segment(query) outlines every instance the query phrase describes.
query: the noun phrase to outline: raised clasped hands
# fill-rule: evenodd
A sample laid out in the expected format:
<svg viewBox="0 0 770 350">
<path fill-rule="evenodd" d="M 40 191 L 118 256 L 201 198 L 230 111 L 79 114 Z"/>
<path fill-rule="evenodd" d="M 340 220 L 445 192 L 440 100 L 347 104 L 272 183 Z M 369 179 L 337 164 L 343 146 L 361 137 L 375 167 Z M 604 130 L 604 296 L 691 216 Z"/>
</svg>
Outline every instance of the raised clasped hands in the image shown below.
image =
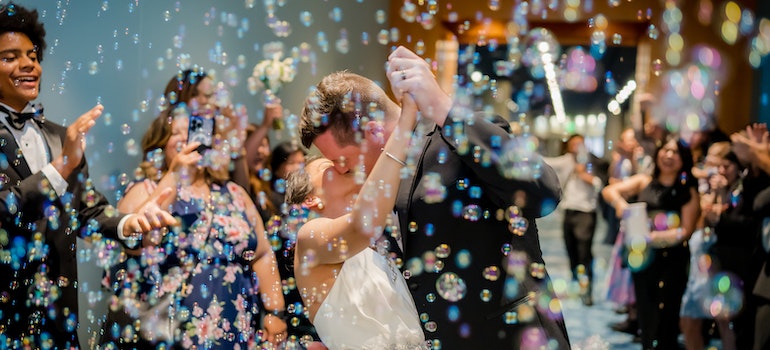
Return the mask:
<svg viewBox="0 0 770 350">
<path fill-rule="evenodd" d="M 421 57 L 403 46 L 399 46 L 388 56 L 387 75 L 393 94 L 400 102 L 404 93 L 411 95 L 422 115 L 430 119 L 439 125 L 443 125 L 452 106 L 452 98 L 441 89 L 435 77 L 429 64 Z"/>
</svg>

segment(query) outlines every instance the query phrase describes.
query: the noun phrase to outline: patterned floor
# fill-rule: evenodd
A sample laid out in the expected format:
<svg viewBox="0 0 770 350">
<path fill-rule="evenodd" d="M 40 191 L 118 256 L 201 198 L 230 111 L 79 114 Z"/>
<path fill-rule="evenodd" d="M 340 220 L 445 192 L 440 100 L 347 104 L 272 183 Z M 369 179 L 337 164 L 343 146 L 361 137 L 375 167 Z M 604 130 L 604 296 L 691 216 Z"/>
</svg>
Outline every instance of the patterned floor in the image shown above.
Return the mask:
<svg viewBox="0 0 770 350">
<path fill-rule="evenodd" d="M 595 259 L 595 270 L 594 305 L 589 307 L 583 305 L 580 300 L 570 293 L 562 297 L 563 313 L 571 342 L 574 350 L 615 349 L 621 350 L 640 349 L 641 345 L 632 342 L 633 335 L 614 331 L 608 325 L 612 323 L 623 321 L 625 316 L 614 313 L 614 305 L 603 300 L 604 289 L 601 284 L 605 276 L 607 261 L 610 255 L 611 246 L 603 244 L 605 228 L 604 222 L 600 222 L 594 241 L 593 248 Z M 558 211 L 546 217 L 538 220 L 542 250 L 548 271 L 554 281 L 569 281 L 570 277 L 568 260 L 563 240 L 561 227 L 562 213 Z"/>
</svg>

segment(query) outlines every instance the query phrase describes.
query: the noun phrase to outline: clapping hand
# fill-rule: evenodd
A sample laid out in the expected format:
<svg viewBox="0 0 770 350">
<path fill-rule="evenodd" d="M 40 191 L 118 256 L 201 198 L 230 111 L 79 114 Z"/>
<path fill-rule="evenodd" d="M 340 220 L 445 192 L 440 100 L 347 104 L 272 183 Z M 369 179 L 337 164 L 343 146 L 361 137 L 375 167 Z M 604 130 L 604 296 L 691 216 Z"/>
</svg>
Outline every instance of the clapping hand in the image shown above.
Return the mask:
<svg viewBox="0 0 770 350">
<path fill-rule="evenodd" d="M 81 163 L 86 146 L 86 135 L 91 128 L 95 125 L 95 121 L 102 113 L 104 108 L 101 104 L 97 104 L 96 106 L 76 119 L 72 124 L 67 127 L 64 140 L 62 147 L 62 154 L 53 160 L 52 164 L 63 178 L 68 178 L 71 173 Z"/>
</svg>

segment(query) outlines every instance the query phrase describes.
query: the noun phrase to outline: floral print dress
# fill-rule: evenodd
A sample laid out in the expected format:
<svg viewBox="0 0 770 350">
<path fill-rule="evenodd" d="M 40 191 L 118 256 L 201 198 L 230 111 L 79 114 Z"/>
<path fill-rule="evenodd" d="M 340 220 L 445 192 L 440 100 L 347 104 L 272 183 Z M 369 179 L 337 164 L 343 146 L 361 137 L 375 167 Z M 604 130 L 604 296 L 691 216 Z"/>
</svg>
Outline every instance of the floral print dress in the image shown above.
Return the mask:
<svg viewBox="0 0 770 350">
<path fill-rule="evenodd" d="M 248 201 L 236 184 L 229 182 L 225 186 L 211 185 L 209 198 L 197 198 L 184 188 L 180 190 L 172 209 L 174 215 L 181 218 L 182 224 L 180 229 L 166 235 L 161 245 L 144 250 L 138 278 L 140 292 L 138 296 L 140 300 L 152 301 L 169 300 L 168 316 L 156 318 L 159 324 L 143 325 L 143 328 L 160 329 L 170 321 L 178 329 L 172 330 L 175 347 L 205 349 L 242 349 L 253 348 L 258 340 L 258 323 L 259 310 L 257 294 L 258 281 L 249 264 L 255 257 L 257 241 L 253 226 L 245 215 L 245 206 Z"/>
</svg>

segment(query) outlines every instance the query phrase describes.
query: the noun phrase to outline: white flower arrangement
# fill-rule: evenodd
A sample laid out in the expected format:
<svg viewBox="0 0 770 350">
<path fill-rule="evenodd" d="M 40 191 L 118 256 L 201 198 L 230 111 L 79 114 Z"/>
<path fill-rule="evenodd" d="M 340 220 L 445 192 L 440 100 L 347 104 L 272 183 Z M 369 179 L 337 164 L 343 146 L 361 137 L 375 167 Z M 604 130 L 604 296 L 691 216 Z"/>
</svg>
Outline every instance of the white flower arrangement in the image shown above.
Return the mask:
<svg viewBox="0 0 770 350">
<path fill-rule="evenodd" d="M 262 84 L 262 87 L 275 93 L 279 91 L 283 84 L 293 81 L 296 74 L 296 68 L 294 64 L 294 60 L 291 57 L 281 60 L 281 55 L 277 53 L 273 54 L 271 59 L 266 59 L 261 61 L 254 67 L 253 76 L 256 80 Z"/>
</svg>

